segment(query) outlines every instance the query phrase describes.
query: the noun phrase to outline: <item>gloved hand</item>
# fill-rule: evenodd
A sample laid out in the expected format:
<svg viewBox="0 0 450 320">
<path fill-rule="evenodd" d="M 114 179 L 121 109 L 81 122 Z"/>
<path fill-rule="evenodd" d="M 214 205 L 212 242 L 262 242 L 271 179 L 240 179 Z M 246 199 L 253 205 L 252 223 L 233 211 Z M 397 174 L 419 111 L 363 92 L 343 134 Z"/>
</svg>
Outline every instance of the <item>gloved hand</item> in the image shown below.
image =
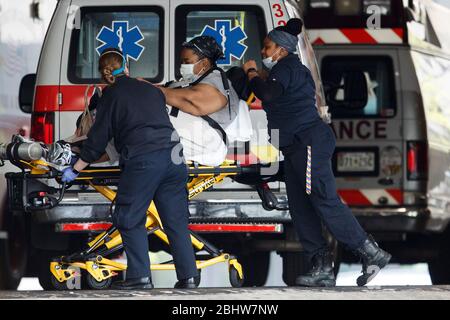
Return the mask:
<svg viewBox="0 0 450 320">
<path fill-rule="evenodd" d="M 78 176 L 79 174 L 80 173 L 71 167 L 68 168 L 66 168 L 63 172 L 62 179 L 61 177 L 62 182 L 69 183 L 73 182 Z"/>
</svg>

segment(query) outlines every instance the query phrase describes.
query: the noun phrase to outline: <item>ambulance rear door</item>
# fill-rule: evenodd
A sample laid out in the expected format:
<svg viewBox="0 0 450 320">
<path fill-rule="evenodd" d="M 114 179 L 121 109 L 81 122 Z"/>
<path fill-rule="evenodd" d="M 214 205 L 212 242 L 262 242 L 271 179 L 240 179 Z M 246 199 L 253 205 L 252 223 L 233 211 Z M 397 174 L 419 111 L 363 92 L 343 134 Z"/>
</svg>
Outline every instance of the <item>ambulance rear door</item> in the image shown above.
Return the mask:
<svg viewBox="0 0 450 320">
<path fill-rule="evenodd" d="M 397 206 L 403 204 L 403 179 L 406 160 L 406 154 L 402 130 L 401 83 L 397 51 L 394 46 L 330 46 L 315 47 L 321 69 L 322 80 L 327 91 L 327 100 L 333 119 L 332 125 L 337 138 L 337 146 L 333 161 L 333 167 L 340 195 L 344 202 L 352 206 Z M 358 103 L 350 104 L 345 102 L 343 87 L 346 75 L 354 72 L 363 73 L 367 86 L 368 101 L 364 104 Z"/>
<path fill-rule="evenodd" d="M 168 79 L 168 53 L 169 49 L 168 32 L 168 26 L 170 22 L 168 1 L 131 0 L 122 1 L 78 0 L 72 0 L 74 27 L 67 30 L 64 40 L 64 50 L 62 58 L 61 79 L 61 99 L 59 125 L 59 140 L 74 134 L 76 120 L 84 109 L 85 105 L 85 94 L 90 98 L 93 92 L 93 86 L 87 91 L 88 85 L 101 85 L 100 76 L 98 70 L 98 60 L 101 52 L 105 49 L 111 47 L 121 49 L 124 53 L 128 62 L 131 76 L 144 78 L 154 83 L 162 83 Z"/>
</svg>

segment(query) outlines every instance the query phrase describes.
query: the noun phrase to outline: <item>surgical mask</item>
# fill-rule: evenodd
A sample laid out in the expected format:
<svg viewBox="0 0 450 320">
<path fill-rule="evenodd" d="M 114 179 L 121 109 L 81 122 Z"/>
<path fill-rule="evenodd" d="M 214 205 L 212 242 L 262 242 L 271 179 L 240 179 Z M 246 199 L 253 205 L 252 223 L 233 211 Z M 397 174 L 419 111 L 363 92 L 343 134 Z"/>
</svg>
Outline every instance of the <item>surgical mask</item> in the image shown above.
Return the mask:
<svg viewBox="0 0 450 320">
<path fill-rule="evenodd" d="M 181 64 L 180 69 L 180 73 L 182 76 L 183 80 L 191 81 L 195 81 L 197 77 L 198 76 L 194 73 L 194 69 L 195 65 L 199 63 L 201 61 L 199 61 L 193 64 Z M 201 73 L 203 70 L 203 69 L 199 72 Z"/>
<path fill-rule="evenodd" d="M 279 49 L 270 57 L 268 57 L 262 60 L 262 62 L 269 70 L 273 68 L 278 62 L 279 61 L 273 61 L 273 57 L 278 53 L 280 49 Z"/>
</svg>

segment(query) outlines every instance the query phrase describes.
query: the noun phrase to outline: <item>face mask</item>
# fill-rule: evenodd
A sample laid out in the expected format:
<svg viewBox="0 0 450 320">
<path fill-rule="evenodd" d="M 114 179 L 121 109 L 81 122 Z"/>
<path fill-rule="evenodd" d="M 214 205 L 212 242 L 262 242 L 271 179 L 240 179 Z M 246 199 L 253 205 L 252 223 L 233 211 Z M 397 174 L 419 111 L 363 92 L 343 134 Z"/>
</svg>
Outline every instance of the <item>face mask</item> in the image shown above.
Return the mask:
<svg viewBox="0 0 450 320">
<path fill-rule="evenodd" d="M 263 63 L 269 70 L 273 68 L 278 62 L 279 61 L 273 61 L 273 57 L 278 53 L 280 49 L 279 49 L 270 57 L 268 57 L 262 60 Z"/>
<path fill-rule="evenodd" d="M 190 64 L 181 64 L 180 71 L 181 74 L 183 79 L 189 81 L 195 81 L 195 79 L 199 76 L 194 73 L 194 69 L 195 65 L 199 63 L 200 61 L 196 62 L 198 63 Z M 203 70 L 203 69 L 198 73 L 200 74 Z"/>
</svg>

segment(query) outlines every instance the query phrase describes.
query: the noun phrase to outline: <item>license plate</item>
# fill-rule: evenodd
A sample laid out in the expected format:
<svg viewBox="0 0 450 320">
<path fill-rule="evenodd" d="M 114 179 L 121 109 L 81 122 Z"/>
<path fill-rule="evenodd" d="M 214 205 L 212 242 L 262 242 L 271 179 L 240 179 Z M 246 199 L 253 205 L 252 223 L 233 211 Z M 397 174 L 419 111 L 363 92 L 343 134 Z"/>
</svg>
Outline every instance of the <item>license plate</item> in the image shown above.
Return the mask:
<svg viewBox="0 0 450 320">
<path fill-rule="evenodd" d="M 375 153 L 371 152 L 341 152 L 337 154 L 337 172 L 371 172 L 375 171 Z"/>
</svg>

